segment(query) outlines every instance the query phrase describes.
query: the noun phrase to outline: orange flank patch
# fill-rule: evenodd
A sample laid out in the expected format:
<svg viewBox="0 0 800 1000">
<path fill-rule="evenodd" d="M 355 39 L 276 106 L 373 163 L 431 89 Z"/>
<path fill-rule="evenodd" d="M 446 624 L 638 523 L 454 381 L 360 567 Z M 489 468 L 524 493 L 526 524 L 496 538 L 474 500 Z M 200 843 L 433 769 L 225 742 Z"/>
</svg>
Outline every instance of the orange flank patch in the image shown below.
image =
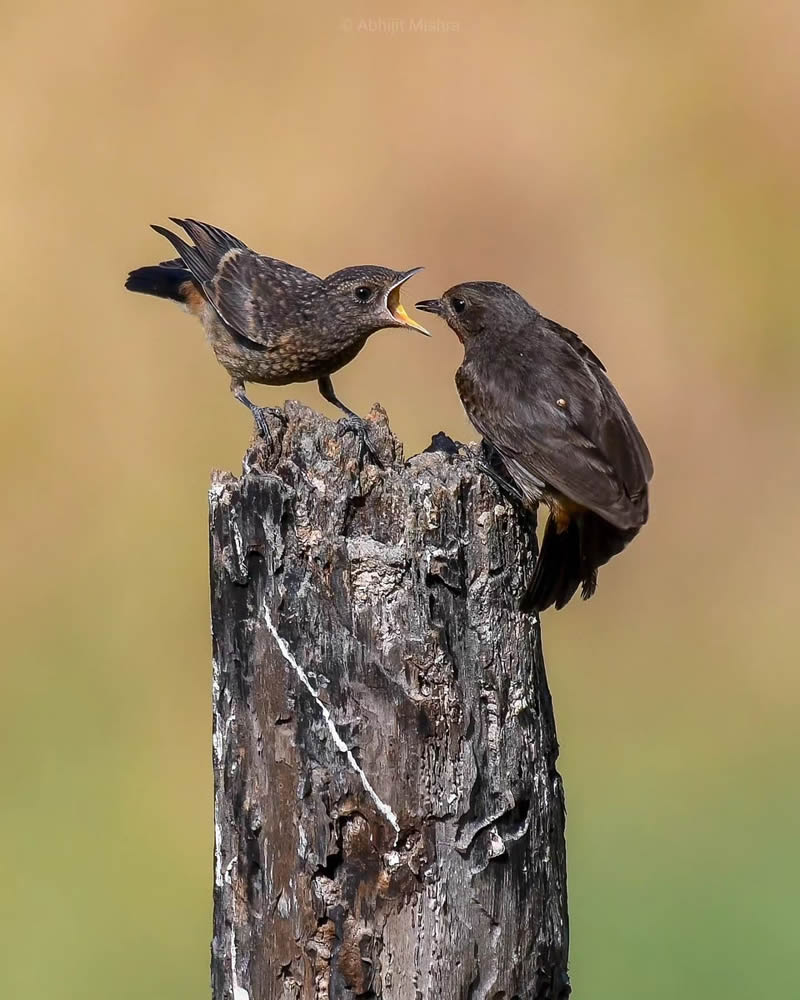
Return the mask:
<svg viewBox="0 0 800 1000">
<path fill-rule="evenodd" d="M 179 291 L 188 311 L 194 315 L 200 316 L 203 311 L 205 300 L 203 296 L 193 281 L 189 280 L 182 283 L 179 287 Z"/>
<path fill-rule="evenodd" d="M 585 508 L 562 495 L 549 497 L 548 503 L 551 515 L 556 525 L 556 529 L 559 534 L 567 530 L 571 520 L 574 516 L 584 510 Z"/>
</svg>

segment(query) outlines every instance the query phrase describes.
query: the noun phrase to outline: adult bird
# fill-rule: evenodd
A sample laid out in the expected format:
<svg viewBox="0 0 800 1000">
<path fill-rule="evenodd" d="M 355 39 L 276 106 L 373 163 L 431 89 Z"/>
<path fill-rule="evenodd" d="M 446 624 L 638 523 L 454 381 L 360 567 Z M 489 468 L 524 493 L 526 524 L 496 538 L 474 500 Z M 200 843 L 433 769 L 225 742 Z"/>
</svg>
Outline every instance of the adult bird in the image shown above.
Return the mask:
<svg viewBox="0 0 800 1000">
<path fill-rule="evenodd" d="M 542 315 L 518 293 L 502 283 L 480 281 L 457 284 L 437 299 L 417 302 L 417 308 L 443 317 L 464 345 L 464 360 L 456 374 L 456 386 L 469 419 L 499 455 L 515 488 L 529 507 L 544 503 L 550 509 L 537 562 L 521 608 L 540 611 L 552 606 L 562 609 L 581 585 L 584 600 L 595 593 L 598 569 L 628 544 L 648 518 L 648 483 L 654 471 L 648 448 L 600 360 L 575 333 Z"/>
</svg>

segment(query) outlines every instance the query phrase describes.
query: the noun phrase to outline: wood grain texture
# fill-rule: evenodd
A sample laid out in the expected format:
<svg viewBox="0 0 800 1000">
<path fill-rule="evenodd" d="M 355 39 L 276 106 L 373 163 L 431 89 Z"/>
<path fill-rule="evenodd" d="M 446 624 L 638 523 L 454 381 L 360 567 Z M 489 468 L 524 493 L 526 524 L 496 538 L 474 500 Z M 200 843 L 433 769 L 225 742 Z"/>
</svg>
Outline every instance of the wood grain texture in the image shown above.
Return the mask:
<svg viewBox="0 0 800 1000">
<path fill-rule="evenodd" d="M 554 721 L 536 620 L 515 610 L 536 556 L 532 526 L 476 468 L 475 454 L 437 435 L 442 448 L 405 461 L 381 410 L 371 413 L 370 432 L 385 467 L 358 464 L 356 438 L 307 408 L 289 403 L 283 421 L 273 420 L 273 451 L 254 443 L 245 459 L 243 477 L 215 474 L 210 493 L 211 575 L 214 672 L 215 873 L 212 972 L 213 1000 L 329 1000 L 372 996 L 396 1000 L 553 1000 L 568 997 L 565 814 Z"/>
</svg>

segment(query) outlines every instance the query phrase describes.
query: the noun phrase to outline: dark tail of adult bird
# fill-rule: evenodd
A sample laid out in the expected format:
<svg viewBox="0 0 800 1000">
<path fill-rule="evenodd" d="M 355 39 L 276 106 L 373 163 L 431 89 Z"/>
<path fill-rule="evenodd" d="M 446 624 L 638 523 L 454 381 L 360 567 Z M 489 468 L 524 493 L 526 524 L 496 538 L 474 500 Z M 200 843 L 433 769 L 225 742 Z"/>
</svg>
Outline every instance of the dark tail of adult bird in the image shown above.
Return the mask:
<svg viewBox="0 0 800 1000">
<path fill-rule="evenodd" d="M 639 531 L 639 526 L 623 529 L 616 527 L 589 510 L 572 515 L 567 525 L 560 530 L 553 516 L 548 517 L 540 550 L 533 577 L 520 604 L 521 610 L 540 612 L 554 605 L 557 610 L 563 608 L 581 585 L 581 596 L 585 601 L 595 593 L 598 569 L 624 548 Z"/>
</svg>

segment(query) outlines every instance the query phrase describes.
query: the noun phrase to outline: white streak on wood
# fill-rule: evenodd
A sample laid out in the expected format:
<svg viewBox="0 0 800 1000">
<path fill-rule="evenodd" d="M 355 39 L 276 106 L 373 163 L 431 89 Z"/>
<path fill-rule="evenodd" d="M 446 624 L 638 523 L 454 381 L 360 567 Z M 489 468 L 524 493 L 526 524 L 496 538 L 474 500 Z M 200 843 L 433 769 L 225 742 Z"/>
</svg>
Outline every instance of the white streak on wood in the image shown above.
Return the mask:
<svg viewBox="0 0 800 1000">
<path fill-rule="evenodd" d="M 263 614 L 268 630 L 274 638 L 280 652 L 319 707 L 333 741 L 338 750 L 344 754 L 349 765 L 358 776 L 364 789 L 380 812 L 396 832 L 399 832 L 399 821 L 393 809 L 380 798 L 363 770 L 357 762 L 349 748 L 338 732 L 330 710 L 321 700 L 318 692 L 311 683 L 305 671 L 298 663 L 285 641 L 279 634 L 274 624 L 265 598 L 262 605 Z"/>
<path fill-rule="evenodd" d="M 231 926 L 230 941 L 231 975 L 231 979 L 233 995 L 233 1000 L 250 1000 L 249 992 L 240 985 L 236 968 L 237 958 L 237 954 L 235 940 L 235 928 Z"/>
</svg>

